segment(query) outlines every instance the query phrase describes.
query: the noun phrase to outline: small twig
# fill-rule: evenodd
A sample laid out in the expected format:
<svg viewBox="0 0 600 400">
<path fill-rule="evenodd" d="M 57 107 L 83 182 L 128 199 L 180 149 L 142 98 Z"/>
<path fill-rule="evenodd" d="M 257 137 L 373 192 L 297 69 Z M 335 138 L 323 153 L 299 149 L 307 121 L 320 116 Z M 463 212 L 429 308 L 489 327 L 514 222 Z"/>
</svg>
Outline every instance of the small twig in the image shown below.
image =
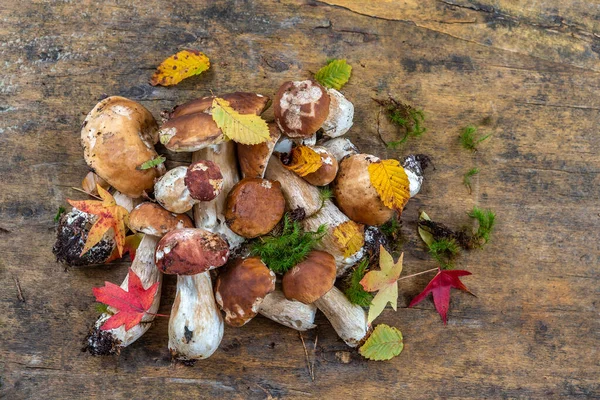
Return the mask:
<svg viewBox="0 0 600 400">
<path fill-rule="evenodd" d="M 413 274 L 403 277 L 399 278 L 398 281 L 401 280 L 411 278 L 420 275 L 435 271 L 439 270 L 439 268 L 435 268 L 428 270 Z"/>
<path fill-rule="evenodd" d="M 99 197 L 87 192 L 82 189 L 75 187 L 69 187 L 73 190 L 83 193 L 87 195 L 95 198 L 101 201 L 103 200 L 103 199 Z"/>
<path fill-rule="evenodd" d="M 387 143 L 384 139 L 381 133 L 380 128 L 380 123 L 381 107 L 381 103 L 377 115 L 377 133 L 379 138 L 386 147 L 387 147 L 388 144 Z M 377 100 L 373 99 L 374 100 L 377 102 Z M 379 105 L 379 102 L 378 103 Z"/>
<path fill-rule="evenodd" d="M 299 330 L 298 334 L 301 340 L 303 347 L 306 359 L 307 368 L 309 372 L 309 376 L 310 376 L 312 381 L 314 382 L 314 375 L 312 367 L 310 361 L 307 349 L 301 332 Z"/>
<path fill-rule="evenodd" d="M 15 277 L 13 277 L 17 290 L 17 296 L 19 301 L 24 302 L 25 302 L 25 298 L 24 298 L 19 280 Z"/>
</svg>

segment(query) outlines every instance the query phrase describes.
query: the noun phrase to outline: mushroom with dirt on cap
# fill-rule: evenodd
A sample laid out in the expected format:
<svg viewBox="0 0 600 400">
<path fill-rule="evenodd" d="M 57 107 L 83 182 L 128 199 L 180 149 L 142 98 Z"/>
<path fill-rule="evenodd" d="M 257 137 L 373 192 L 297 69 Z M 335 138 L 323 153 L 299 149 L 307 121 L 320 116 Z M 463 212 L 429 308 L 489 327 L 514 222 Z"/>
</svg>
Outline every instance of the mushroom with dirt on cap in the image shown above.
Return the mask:
<svg viewBox="0 0 600 400">
<path fill-rule="evenodd" d="M 117 353 L 123 348 L 138 340 L 150 327 L 155 315 L 159 308 L 162 279 L 162 275 L 155 266 L 155 249 L 160 237 L 169 231 L 181 227 L 187 227 L 192 226 L 191 219 L 185 215 L 175 215 L 153 203 L 141 203 L 130 213 L 129 224 L 130 230 L 145 233 L 136 251 L 136 256 L 131 266 L 131 270 L 139 277 L 145 290 L 158 282 L 159 286 L 150 307 L 146 312 L 139 324 L 128 330 L 124 326 L 106 331 L 100 329 L 101 325 L 112 315 L 104 312 L 97 321 L 86 339 L 86 348 L 92 355 L 105 355 Z M 122 283 L 121 288 L 128 290 L 129 274 Z M 109 311 L 115 312 L 109 306 Z"/>
<path fill-rule="evenodd" d="M 291 138 L 307 138 L 313 136 L 321 127 L 325 121 L 329 113 L 330 97 L 325 88 L 313 80 L 306 80 L 304 81 L 289 81 L 284 83 L 279 89 L 274 100 L 274 108 L 275 120 L 282 131 Z"/>
</svg>

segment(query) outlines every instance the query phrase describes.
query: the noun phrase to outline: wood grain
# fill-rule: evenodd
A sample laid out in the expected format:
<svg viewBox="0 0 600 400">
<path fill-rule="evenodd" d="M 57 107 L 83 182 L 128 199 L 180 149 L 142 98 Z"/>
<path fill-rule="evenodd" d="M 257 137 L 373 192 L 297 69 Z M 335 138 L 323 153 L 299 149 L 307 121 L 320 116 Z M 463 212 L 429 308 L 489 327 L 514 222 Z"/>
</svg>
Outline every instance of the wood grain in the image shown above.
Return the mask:
<svg viewBox="0 0 600 400">
<path fill-rule="evenodd" d="M 599 11 L 597 3 L 577 0 L 473 1 L 460 0 L 348 1 L 157 1 L 2 1 L 0 5 L 0 154 L 0 399 L 276 398 L 600 398 L 600 323 L 598 318 L 600 247 L 600 110 Z M 55 263 L 51 252 L 55 210 L 69 198 L 82 198 L 68 188 L 78 184 L 87 172 L 78 138 L 84 116 L 104 94 L 121 95 L 142 102 L 154 115 L 179 103 L 214 92 L 253 91 L 272 95 L 283 81 L 308 77 L 331 57 L 346 58 L 355 69 L 344 92 L 356 105 L 355 125 L 347 135 L 364 151 L 394 158 L 415 151 L 433 156 L 435 169 L 429 171 L 421 194 L 412 199 L 402 217 L 406 273 L 420 272 L 434 266 L 417 236 L 415 223 L 420 209 L 454 227 L 470 223 L 465 213 L 475 204 L 497 211 L 498 227 L 487 249 L 466 254 L 460 265 L 474 273 L 463 281 L 478 297 L 453 291 L 448 325 L 444 327 L 429 300 L 410 310 L 406 304 L 425 286 L 430 276 L 401 281 L 398 313 L 386 309 L 379 321 L 398 326 L 405 336 L 405 349 L 399 358 L 385 363 L 367 361 L 348 349 L 319 313 L 318 330 L 302 334 L 316 375 L 312 382 L 299 335 L 260 316 L 241 329 L 226 328 L 224 340 L 214 356 L 191 367 L 171 363 L 167 348 L 167 319 L 159 319 L 147 334 L 119 357 L 99 358 L 80 352 L 82 339 L 96 316 L 91 288 L 107 281 L 120 282 L 126 273 L 126 264 L 86 269 L 68 269 Z M 370 98 L 390 95 L 426 110 L 428 134 L 398 150 L 386 150 L 376 134 L 378 106 Z M 164 58 L 183 48 L 197 48 L 211 57 L 212 69 L 173 88 L 151 87 L 148 82 L 153 70 Z M 473 155 L 461 149 L 457 139 L 461 127 L 474 123 L 491 136 Z M 160 313 L 168 313 L 174 296 L 175 281 L 166 276 Z M 471 195 L 462 184 L 462 174 L 474 166 L 480 167 Z M 190 158 L 160 150 L 169 156 L 171 166 Z M 394 131 L 382 125 L 384 138 L 394 139 Z"/>
</svg>

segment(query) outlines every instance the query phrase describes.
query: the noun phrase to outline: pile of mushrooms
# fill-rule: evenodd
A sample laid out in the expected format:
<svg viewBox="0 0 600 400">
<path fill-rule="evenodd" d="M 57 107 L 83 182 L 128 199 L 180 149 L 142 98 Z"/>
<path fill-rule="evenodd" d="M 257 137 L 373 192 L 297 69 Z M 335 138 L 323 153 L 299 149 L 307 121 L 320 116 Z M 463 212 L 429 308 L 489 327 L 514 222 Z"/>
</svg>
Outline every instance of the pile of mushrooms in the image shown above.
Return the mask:
<svg viewBox="0 0 600 400">
<path fill-rule="evenodd" d="M 241 327 L 259 314 L 290 328 L 302 331 L 313 328 L 317 309 L 324 313 L 341 339 L 350 347 L 356 347 L 366 339 L 370 329 L 364 308 L 351 303 L 335 285 L 336 279 L 342 276 L 365 255 L 364 247 L 349 255 L 334 237 L 334 229 L 352 220 L 364 231 L 369 226 L 379 226 L 393 217 L 395 211 L 383 205 L 369 179 L 368 165 L 380 159 L 372 155 L 363 154 L 343 135 L 352 127 L 354 107 L 339 91 L 325 88 L 313 80 L 285 82 L 273 100 L 275 120 L 268 123 L 271 139 L 258 145 L 245 145 L 229 141 L 211 118 L 212 95 L 177 106 L 166 114 L 166 119 L 160 128 L 150 112 L 136 102 L 119 97 L 109 97 L 98 103 L 85 119 L 81 135 L 85 159 L 94 174 L 86 178 L 90 192 L 95 186 L 91 182 L 114 188 L 117 202 L 130 210 L 129 229 L 144 234 L 131 267 L 140 278 L 145 288 L 162 281 L 162 274 L 177 274 L 177 292 L 170 314 L 168 346 L 174 358 L 187 361 L 207 358 L 217 350 L 224 333 L 224 326 Z M 327 229 L 323 238 L 308 256 L 279 278 L 260 257 L 250 256 L 245 242 L 269 234 L 280 224 L 285 212 L 303 216 L 301 223 L 305 231 L 315 231 L 324 223 Z M 110 230 L 85 259 L 77 257 L 95 217 L 74 209 L 61 219 L 55 253 L 59 259 L 73 265 L 101 263 L 114 249 L 114 234 Z M 127 331 L 122 327 L 108 331 L 99 330 L 110 314 L 100 315 L 87 339 L 87 348 L 93 354 L 113 354 L 137 340 L 150 326 L 160 302 L 160 287 L 151 308 L 138 326 Z M 322 166 L 316 171 L 302 177 L 286 168 L 285 160 L 292 147 L 307 144 L 322 158 Z M 270 104 L 270 98 L 259 94 L 238 92 L 220 95 L 239 113 L 261 115 Z M 159 141 L 171 152 L 192 152 L 192 164 L 166 170 L 163 164 L 142 171 L 139 165 L 158 156 L 154 147 Z M 419 160 L 409 156 L 402 163 L 409 177 L 411 197 L 418 192 L 423 179 Z M 323 201 L 317 187 L 331 185 L 336 198 Z M 121 286 L 127 291 L 127 276 Z"/>
</svg>

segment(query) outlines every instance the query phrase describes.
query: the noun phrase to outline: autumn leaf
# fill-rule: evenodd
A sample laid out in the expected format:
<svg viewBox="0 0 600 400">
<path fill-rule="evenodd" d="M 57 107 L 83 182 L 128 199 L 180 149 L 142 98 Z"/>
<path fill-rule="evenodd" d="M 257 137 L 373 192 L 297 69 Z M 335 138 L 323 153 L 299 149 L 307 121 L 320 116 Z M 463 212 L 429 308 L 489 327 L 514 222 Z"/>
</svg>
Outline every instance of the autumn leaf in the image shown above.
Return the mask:
<svg viewBox="0 0 600 400">
<path fill-rule="evenodd" d="M 126 226 L 128 223 L 129 214 L 127 210 L 121 206 L 117 205 L 112 195 L 98 184 L 97 189 L 102 201 L 94 200 L 78 201 L 68 200 L 69 204 L 79 210 L 98 217 L 88 233 L 87 240 L 83 249 L 81 255 L 85 253 L 102 239 L 103 235 L 111 228 L 113 228 L 117 249 L 120 258 L 123 254 L 123 250 L 125 239 Z"/>
<path fill-rule="evenodd" d="M 293 148 L 290 154 L 291 158 L 291 162 L 284 166 L 298 175 L 302 177 L 315 172 L 321 167 L 323 163 L 321 155 L 308 146 L 302 145 Z"/>
<path fill-rule="evenodd" d="M 130 256 L 131 261 L 134 261 L 137 249 L 138 248 L 142 238 L 143 238 L 144 234 L 140 233 L 136 233 L 128 236 L 125 239 L 123 250 L 123 254 L 129 253 L 129 258 Z M 105 265 L 111 262 L 120 258 L 118 251 L 119 250 L 115 248 L 109 258 L 105 261 Z"/>
<path fill-rule="evenodd" d="M 384 205 L 399 212 L 403 209 L 410 197 L 409 181 L 404 169 L 397 160 L 389 159 L 371 163 L 368 167 L 369 174 L 371 183 L 377 192 Z"/>
<path fill-rule="evenodd" d="M 428 247 L 432 245 L 433 244 L 435 240 L 432 233 L 426 230 L 419 225 L 418 228 L 418 232 L 422 240 L 426 243 Z M 430 221 L 430 217 L 423 211 L 422 211 L 419 216 L 419 220 L 422 221 Z"/>
<path fill-rule="evenodd" d="M 126 331 L 139 324 L 145 314 L 151 306 L 155 295 L 158 289 L 159 283 L 157 282 L 147 289 L 144 289 L 140 279 L 132 269 L 129 269 L 128 278 L 128 289 L 126 291 L 119 286 L 110 282 L 105 282 L 105 286 L 100 288 L 93 288 L 93 292 L 97 302 L 103 303 L 117 310 L 100 328 L 102 330 L 108 330 L 117 328 L 124 325 Z"/>
<path fill-rule="evenodd" d="M 392 256 L 384 247 L 380 245 L 380 255 L 379 262 L 380 270 L 369 271 L 360 282 L 366 292 L 378 292 L 371 302 L 368 313 L 368 324 L 371 324 L 372 321 L 379 316 L 389 302 L 396 312 L 397 307 L 398 289 L 397 281 L 402 271 L 403 252 L 397 263 L 394 263 Z"/>
<path fill-rule="evenodd" d="M 136 167 L 137 170 L 144 170 L 156 167 L 166 161 L 166 157 L 160 155 L 156 157 L 147 161 Z"/>
<path fill-rule="evenodd" d="M 339 90 L 347 83 L 350 77 L 352 68 L 349 64 L 347 64 L 345 59 L 340 60 L 331 60 L 315 74 L 315 80 L 324 86 L 329 88 L 333 88 Z"/>
<path fill-rule="evenodd" d="M 270 139 L 270 133 L 266 122 L 261 117 L 254 114 L 240 114 L 231 107 L 229 101 L 217 97 L 213 99 L 212 108 L 212 116 L 214 121 L 226 137 L 238 143 L 252 145 L 265 142 Z"/>
<path fill-rule="evenodd" d="M 391 327 L 385 324 L 379 324 L 374 330 L 366 341 L 359 349 L 359 353 L 364 357 L 371 360 L 379 361 L 388 360 L 400 354 L 403 349 L 403 337 L 401 331 L 394 327 Z"/>
<path fill-rule="evenodd" d="M 435 277 L 430 282 L 422 292 L 413 299 L 409 305 L 410 308 L 419 303 L 431 293 L 433 297 L 435 306 L 445 325 L 447 322 L 447 313 L 449 308 L 450 294 L 450 289 L 455 288 L 472 294 L 460 280 L 460 276 L 472 275 L 470 272 L 463 270 L 442 270 L 440 269 Z"/>
<path fill-rule="evenodd" d="M 196 50 L 184 50 L 164 60 L 158 67 L 151 79 L 151 84 L 154 86 L 158 85 L 167 86 L 175 85 L 184 79 L 201 73 L 209 69 L 210 65 L 210 61 L 206 55 Z"/>
<path fill-rule="evenodd" d="M 332 233 L 339 245 L 344 248 L 344 257 L 347 258 L 353 255 L 363 247 L 364 243 L 364 226 L 357 223 L 351 220 L 349 220 L 337 226 Z"/>
</svg>

